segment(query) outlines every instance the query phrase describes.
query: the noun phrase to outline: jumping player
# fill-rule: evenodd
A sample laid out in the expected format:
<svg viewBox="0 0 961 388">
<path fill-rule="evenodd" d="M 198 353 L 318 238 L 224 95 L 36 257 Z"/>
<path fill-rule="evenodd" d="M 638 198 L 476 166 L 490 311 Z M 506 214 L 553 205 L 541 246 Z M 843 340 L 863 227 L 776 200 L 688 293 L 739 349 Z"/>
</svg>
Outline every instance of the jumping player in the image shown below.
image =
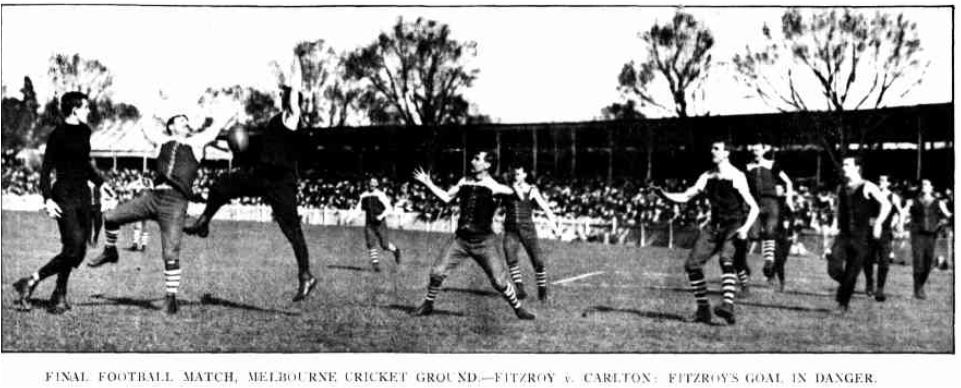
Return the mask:
<svg viewBox="0 0 961 388">
<path fill-rule="evenodd" d="M 91 107 L 87 96 L 79 92 L 67 92 L 61 97 L 60 108 L 66 117 L 49 135 L 40 172 L 40 187 L 44 201 L 44 208 L 49 217 L 56 218 L 61 238 L 61 252 L 30 276 L 19 279 L 12 285 L 18 294 L 15 304 L 18 310 L 25 311 L 32 309 L 29 299 L 38 283 L 50 276 L 57 275 L 56 284 L 50 299 L 49 313 L 61 314 L 72 308 L 67 299 L 69 278 L 71 273 L 84 259 L 86 252 L 86 245 L 91 233 L 92 197 L 88 181 L 93 182 L 97 191 L 103 183 L 103 178 L 90 161 L 90 138 L 92 129 L 86 124 Z M 56 183 L 51 187 L 50 173 L 56 171 Z"/>
<path fill-rule="evenodd" d="M 353 215 L 363 211 L 365 215 L 365 241 L 372 267 L 376 272 L 380 272 L 378 247 L 393 253 L 396 265 L 401 263 L 401 250 L 389 240 L 386 218 L 392 211 L 392 206 L 386 194 L 380 188 L 378 179 L 373 177 L 368 180 L 368 187 L 360 196 L 356 206 L 346 221 L 353 219 Z"/>
<path fill-rule="evenodd" d="M 209 223 L 220 208 L 234 198 L 249 196 L 261 197 L 271 206 L 274 218 L 292 247 L 297 264 L 299 285 L 293 301 L 301 301 L 307 298 L 317 283 L 309 268 L 309 253 L 301 226 L 297 206 L 298 178 L 297 168 L 302 140 L 298 133 L 301 123 L 301 75 L 299 62 L 295 60 L 288 85 L 282 86 L 282 112 L 271 118 L 259 138 L 252 137 L 249 149 L 238 156 L 247 162 L 221 179 L 211 187 L 203 214 L 193 223 L 184 229 L 184 233 L 205 238 L 209 232 Z"/>
<path fill-rule="evenodd" d="M 734 167 L 729 160 L 729 148 L 725 142 L 719 141 L 712 144 L 711 152 L 714 168 L 702 173 L 694 185 L 682 193 L 667 193 L 656 187 L 658 194 L 668 200 L 679 203 L 688 202 L 700 193 L 704 193 L 711 205 L 711 219 L 701 225 L 698 236 L 686 262 L 685 267 L 697 304 L 697 311 L 693 321 L 707 323 L 711 323 L 711 313 L 703 267 L 713 255 L 718 254 L 722 273 L 722 285 L 723 303 L 714 309 L 714 313 L 731 324 L 735 323 L 734 305 L 736 278 L 733 257 L 735 249 L 733 240 L 746 238 L 749 230 L 757 218 L 759 211 L 757 204 L 751 195 L 747 180 L 743 173 Z M 744 204 L 749 211 L 744 215 Z"/>
<path fill-rule="evenodd" d="M 482 268 L 495 289 L 502 294 L 514 310 L 517 317 L 523 320 L 533 320 L 535 316 L 523 308 L 519 299 L 498 255 L 497 240 L 491 226 L 496 208 L 494 195 L 514 195 L 513 189 L 494 180 L 489 174 L 489 170 L 495 162 L 495 156 L 485 151 L 479 151 L 471 161 L 471 176 L 462 178 L 457 184 L 448 190 L 443 190 L 434 183 L 429 173 L 421 169 L 414 171 L 414 179 L 424 185 L 436 196 L 447 204 L 457 197 L 460 210 L 455 236 L 431 265 L 427 294 L 423 302 L 412 314 L 419 316 L 430 315 L 433 311 L 434 301 L 444 281 L 450 272 L 465 259 L 471 258 Z"/>
<path fill-rule="evenodd" d="M 933 266 L 935 241 L 941 224 L 942 217 L 950 218 L 952 214 L 944 203 L 935 197 L 933 185 L 929 179 L 922 179 L 920 192 L 915 198 L 909 199 L 906 207 L 911 215 L 911 240 L 913 263 L 914 297 L 918 299 L 926 299 L 924 286 Z"/>
<path fill-rule="evenodd" d="M 523 247 L 534 268 L 539 300 L 546 300 L 548 294 L 545 264 L 539 248 L 537 232 L 533 220 L 533 203 L 535 203 L 544 211 L 556 234 L 560 235 L 556 218 L 549 205 L 537 188 L 526 181 L 528 174 L 524 166 L 517 166 L 510 170 L 513 194 L 503 197 L 506 210 L 504 222 L 504 239 L 503 246 L 507 265 L 519 299 L 526 299 L 526 294 L 519 265 L 519 249 Z"/>
<path fill-rule="evenodd" d="M 206 146 L 214 141 L 223 126 L 211 125 L 196 133 L 189 127 L 187 118 L 183 115 L 176 115 L 167 120 L 164 134 L 159 134 L 144 130 L 145 138 L 159 148 L 155 166 L 156 180 L 152 189 L 146 189 L 136 198 L 123 203 L 105 215 L 105 247 L 103 253 L 96 259 L 87 264 L 91 267 L 97 267 L 107 263 L 116 263 L 119 259 L 116 243 L 122 225 L 133 222 L 139 223 L 148 219 L 155 220 L 160 228 L 163 254 L 165 293 L 164 309 L 169 315 L 178 312 L 177 294 L 181 280 L 180 253 L 182 235 L 189 199 L 194 196 L 192 189 Z"/>
<path fill-rule="evenodd" d="M 862 266 L 870 253 L 869 238 L 880 239 L 884 224 L 891 209 L 891 205 L 876 185 L 864 179 L 861 174 L 861 161 L 854 157 L 845 157 L 841 163 L 845 181 L 839 188 L 837 194 L 838 199 L 837 212 L 833 229 L 837 232 L 831 252 L 828 256 L 828 275 L 839 283 L 836 299 L 840 313 L 846 312 Z M 871 222 L 874 211 L 879 206 L 879 210 L 872 226 Z"/>
<path fill-rule="evenodd" d="M 886 300 L 884 289 L 891 260 L 892 248 L 895 226 L 899 231 L 903 230 L 903 223 L 900 216 L 903 212 L 900 197 L 890 189 L 890 181 L 888 175 L 881 175 L 877 184 L 882 196 L 890 202 L 892 207 L 883 223 L 881 237 L 870 241 L 870 252 L 864 266 L 865 284 L 865 292 L 868 296 L 873 295 L 876 301 L 881 302 Z M 877 276 L 875 289 L 874 268 L 875 263 L 877 267 Z"/>
</svg>

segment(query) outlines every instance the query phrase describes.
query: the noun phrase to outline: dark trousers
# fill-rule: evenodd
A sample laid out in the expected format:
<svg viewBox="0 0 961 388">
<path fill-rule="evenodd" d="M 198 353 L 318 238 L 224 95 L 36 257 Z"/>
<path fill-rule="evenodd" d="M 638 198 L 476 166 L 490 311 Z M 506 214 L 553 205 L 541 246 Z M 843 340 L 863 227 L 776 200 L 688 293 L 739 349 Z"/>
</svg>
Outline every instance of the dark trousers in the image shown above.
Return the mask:
<svg viewBox="0 0 961 388">
<path fill-rule="evenodd" d="M 913 261 L 914 287 L 916 291 L 922 289 L 931 271 L 934 260 L 934 252 L 936 237 L 936 233 L 918 232 L 911 232 L 911 245 Z"/>
<path fill-rule="evenodd" d="M 310 278 L 309 263 L 309 256 L 297 209 L 297 194 L 298 190 L 296 175 L 291 171 L 270 169 L 245 168 L 235 170 L 221 179 L 211 187 L 205 209 L 203 214 L 210 220 L 220 208 L 234 198 L 243 197 L 259 197 L 265 200 L 272 209 L 273 215 L 281 230 L 292 246 L 297 264 L 300 279 Z"/>
<path fill-rule="evenodd" d="M 841 306 L 847 307 L 854 291 L 857 280 L 866 259 L 869 253 L 869 244 L 866 237 L 860 238 L 840 235 L 835 238 L 831 254 L 828 258 L 828 273 L 830 277 L 839 283 L 836 299 Z"/>
<path fill-rule="evenodd" d="M 381 222 L 374 224 L 368 222 L 365 226 L 364 233 L 365 231 L 365 240 L 367 249 L 371 249 L 380 246 L 380 249 L 389 250 L 389 243 L 388 230 L 385 222 Z"/>
<path fill-rule="evenodd" d="M 147 190 L 137 198 L 121 204 L 116 208 L 106 213 L 104 220 L 106 230 L 117 231 L 125 224 L 149 219 L 157 222 L 160 228 L 162 245 L 162 256 L 167 270 L 179 268 L 179 262 L 182 238 L 183 234 L 182 230 L 186 219 L 188 200 L 182 193 L 172 189 Z"/>
<path fill-rule="evenodd" d="M 719 225 L 709 224 L 700 229 L 694 245 L 690 252 L 685 264 L 685 269 L 689 272 L 696 271 L 700 271 L 705 263 L 713 256 L 717 253 L 723 269 L 728 266 L 733 270 L 733 260 L 735 252 L 735 242 L 739 240 L 736 235 L 736 230 L 741 225 L 732 223 L 725 225 Z"/>
<path fill-rule="evenodd" d="M 493 233 L 482 238 L 471 240 L 455 236 L 447 246 L 434 261 L 430 268 L 430 275 L 431 283 L 439 287 L 443 281 L 460 263 L 469 258 L 474 260 L 483 270 L 494 288 L 502 292 L 508 287 L 509 277 L 498 255 L 497 239 Z"/>
<path fill-rule="evenodd" d="M 519 252 L 522 246 L 531 262 L 535 272 L 544 272 L 545 264 L 541 257 L 536 230 L 530 229 L 511 229 L 504 232 L 503 248 L 507 265 L 511 267 L 518 265 L 519 261 Z"/>
<path fill-rule="evenodd" d="M 85 182 L 73 184 L 69 181 L 54 185 L 51 199 L 61 208 L 61 216 L 56 219 L 61 238 L 61 251 L 37 271 L 41 280 L 56 274 L 58 276 L 53 294 L 54 298 L 66 297 L 69 277 L 73 269 L 77 267 L 85 258 L 87 242 L 91 234 L 92 218 L 91 200 L 90 191 Z"/>
<path fill-rule="evenodd" d="M 780 206 L 777 198 L 765 197 L 760 197 L 758 201 L 759 210 L 759 214 L 755 222 L 752 226 L 749 236 L 752 239 L 767 240 L 774 239 L 780 219 Z"/>
<path fill-rule="evenodd" d="M 870 288 L 875 284 L 874 271 L 874 266 L 877 265 L 877 272 L 876 285 L 878 291 L 883 291 L 885 286 L 890 264 L 890 256 L 892 249 L 893 235 L 891 231 L 884 231 L 880 239 L 870 239 L 870 252 L 864 266 L 864 273 L 866 281 L 866 287 Z"/>
<path fill-rule="evenodd" d="M 749 243 L 748 239 L 739 239 L 735 238 L 733 243 L 734 243 L 735 250 L 733 256 L 733 263 L 735 270 L 739 273 L 743 271 L 750 277 L 751 269 L 747 260 L 748 254 Z"/>
<path fill-rule="evenodd" d="M 774 271 L 775 275 L 783 286 L 785 279 L 785 268 L 786 262 L 790 253 L 790 248 L 792 244 L 789 235 L 790 232 L 782 229 L 778 232 L 776 240 L 775 250 Z"/>
</svg>

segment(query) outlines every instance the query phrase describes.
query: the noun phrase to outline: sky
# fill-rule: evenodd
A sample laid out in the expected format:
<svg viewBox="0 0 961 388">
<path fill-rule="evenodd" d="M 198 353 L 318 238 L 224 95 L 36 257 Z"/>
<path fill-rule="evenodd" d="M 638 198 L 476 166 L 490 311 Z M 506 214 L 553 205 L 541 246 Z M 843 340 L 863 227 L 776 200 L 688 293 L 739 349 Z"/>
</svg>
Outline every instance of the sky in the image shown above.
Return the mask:
<svg viewBox="0 0 961 388">
<path fill-rule="evenodd" d="M 209 8 L 86 6 L 4 6 L 0 12 L 0 75 L 8 96 L 18 97 L 23 77 L 30 76 L 41 99 L 49 95 L 50 84 L 46 77 L 49 59 L 54 53 L 79 54 L 85 58 L 101 60 L 114 74 L 113 101 L 133 103 L 145 114 L 194 106 L 204 89 L 239 84 L 272 92 L 276 83 L 269 62 L 289 63 L 293 46 L 299 41 L 322 39 L 339 51 L 352 50 L 373 41 L 380 32 L 389 29 L 400 16 L 412 20 L 419 16 L 450 24 L 454 39 L 477 41 L 477 56 L 468 63 L 480 70 L 479 78 L 465 94 L 477 113 L 489 115 L 496 122 L 510 123 L 584 121 L 599 117 L 601 108 L 621 99 L 617 87 L 617 75 L 626 61 L 644 59 L 639 33 L 655 23 L 669 20 L 676 9 L 665 7 L 516 8 L 355 8 Z M 715 64 L 706 87 L 705 111 L 719 115 L 768 112 L 775 110 L 752 96 L 749 90 L 734 81 L 731 68 L 724 64 L 746 45 L 759 44 L 762 24 L 777 26 L 784 8 L 685 8 L 712 30 L 716 43 L 712 51 Z M 917 22 L 925 58 L 931 61 L 923 82 L 907 96 L 891 100 L 888 106 L 951 102 L 951 12 L 949 8 L 891 8 Z M 169 97 L 164 102 L 157 97 L 160 89 Z"/>
</svg>

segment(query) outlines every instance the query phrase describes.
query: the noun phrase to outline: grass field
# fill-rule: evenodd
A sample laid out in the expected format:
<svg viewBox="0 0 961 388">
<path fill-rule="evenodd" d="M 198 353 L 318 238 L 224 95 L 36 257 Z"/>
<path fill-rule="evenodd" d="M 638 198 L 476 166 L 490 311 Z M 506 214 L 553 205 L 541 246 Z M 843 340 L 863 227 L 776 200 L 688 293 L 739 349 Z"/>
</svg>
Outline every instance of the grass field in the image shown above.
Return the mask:
<svg viewBox="0 0 961 388">
<path fill-rule="evenodd" d="M 181 312 L 171 317 L 160 311 L 163 296 L 159 238 L 156 231 L 146 253 L 121 252 L 121 263 L 94 269 L 83 266 L 72 275 L 70 292 L 74 310 L 56 317 L 39 308 L 21 313 L 12 308 L 15 293 L 10 285 L 18 278 L 33 272 L 60 249 L 55 223 L 35 213 L 2 212 L 2 351 L 163 352 L 565 352 L 952 352 L 954 347 L 954 272 L 934 270 L 929 281 L 927 301 L 911 298 L 911 266 L 891 266 L 887 303 L 878 303 L 857 292 L 847 315 L 833 313 L 835 284 L 825 275 L 825 263 L 817 257 L 791 257 L 787 263 L 788 281 L 786 293 L 775 292 L 756 277 L 751 295 L 738 301 L 737 324 L 709 326 L 684 322 L 695 306 L 682 267 L 687 250 L 542 241 L 552 282 L 594 272 L 598 274 L 552 286 L 551 299 L 545 304 L 529 298 L 524 304 L 537 315 L 536 321 L 519 321 L 474 263 L 464 263 L 446 282 L 432 317 L 409 317 L 425 293 L 428 266 L 450 235 L 391 230 L 396 243 L 404 249 L 405 259 L 400 268 L 385 258 L 381 274 L 370 270 L 360 228 L 310 226 L 306 229 L 313 271 L 321 282 L 309 300 L 300 304 L 289 302 L 296 288 L 296 271 L 290 248 L 275 224 L 214 222 L 209 239 L 186 238 L 182 255 L 184 279 L 180 292 Z M 719 268 L 715 259 L 706 266 L 713 303 L 719 299 Z M 51 278 L 37 288 L 35 303 L 42 306 L 54 286 Z M 527 285 L 534 283 L 528 261 L 522 257 Z M 752 257 L 753 268 L 760 269 L 759 257 Z M 99 246 L 88 253 L 88 259 L 101 251 Z M 119 244 L 126 247 L 126 228 Z"/>
</svg>

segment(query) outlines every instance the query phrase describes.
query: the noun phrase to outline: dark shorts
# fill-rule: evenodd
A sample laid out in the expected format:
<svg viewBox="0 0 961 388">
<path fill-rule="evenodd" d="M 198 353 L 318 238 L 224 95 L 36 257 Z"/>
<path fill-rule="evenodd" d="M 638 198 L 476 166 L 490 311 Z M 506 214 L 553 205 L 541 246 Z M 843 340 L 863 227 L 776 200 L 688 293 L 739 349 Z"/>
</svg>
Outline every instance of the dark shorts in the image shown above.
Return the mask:
<svg viewBox="0 0 961 388">
<path fill-rule="evenodd" d="M 376 224 L 366 223 L 364 231 L 367 250 L 379 246 L 383 249 L 389 249 L 389 244 L 388 229 L 385 222 L 381 222 Z"/>
<path fill-rule="evenodd" d="M 507 287 L 508 275 L 498 253 L 499 249 L 497 238 L 493 233 L 483 237 L 469 240 L 455 236 L 437 257 L 431 266 L 430 273 L 431 278 L 446 278 L 460 263 L 469 258 L 474 260 L 484 271 L 493 285 L 498 289 L 503 289 Z"/>
<path fill-rule="evenodd" d="M 754 240 L 759 239 L 766 240 L 775 239 L 775 235 L 778 228 L 778 223 L 780 219 L 780 206 L 777 199 L 768 197 L 762 197 L 758 200 L 759 214 L 749 233 L 749 238 Z"/>
<path fill-rule="evenodd" d="M 709 259 L 718 254 L 722 263 L 726 262 L 733 263 L 733 258 L 736 250 L 735 243 L 737 230 L 742 224 L 733 222 L 721 224 L 709 224 L 700 229 L 693 247 L 690 252 L 684 267 L 688 270 L 700 269 Z"/>
</svg>

